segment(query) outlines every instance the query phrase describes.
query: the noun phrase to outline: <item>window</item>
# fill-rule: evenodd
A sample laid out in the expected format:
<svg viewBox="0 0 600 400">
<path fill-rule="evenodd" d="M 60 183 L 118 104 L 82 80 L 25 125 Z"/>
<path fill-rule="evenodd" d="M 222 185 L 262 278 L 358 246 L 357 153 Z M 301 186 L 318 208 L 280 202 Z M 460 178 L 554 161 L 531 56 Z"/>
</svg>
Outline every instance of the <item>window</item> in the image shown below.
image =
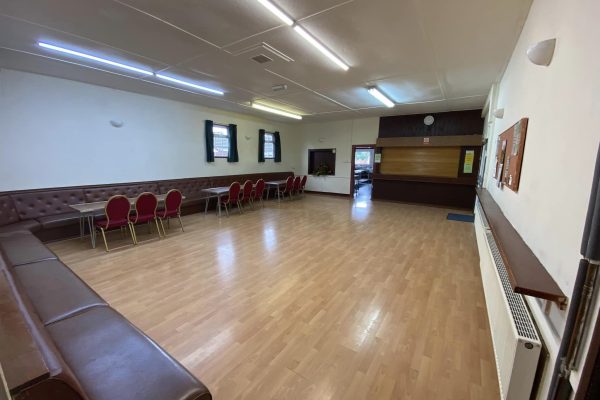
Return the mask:
<svg viewBox="0 0 600 400">
<path fill-rule="evenodd" d="M 372 163 L 371 158 L 371 156 L 373 152 L 372 150 L 356 150 L 355 155 L 355 166 L 358 168 L 365 168 L 370 167 Z"/>
<path fill-rule="evenodd" d="M 229 153 L 229 131 L 227 126 L 214 124 L 213 127 L 213 150 L 215 158 L 227 158 Z"/>
<path fill-rule="evenodd" d="M 271 133 L 265 133 L 264 140 L 264 146 L 263 153 L 264 159 L 274 159 L 274 135 Z"/>
</svg>

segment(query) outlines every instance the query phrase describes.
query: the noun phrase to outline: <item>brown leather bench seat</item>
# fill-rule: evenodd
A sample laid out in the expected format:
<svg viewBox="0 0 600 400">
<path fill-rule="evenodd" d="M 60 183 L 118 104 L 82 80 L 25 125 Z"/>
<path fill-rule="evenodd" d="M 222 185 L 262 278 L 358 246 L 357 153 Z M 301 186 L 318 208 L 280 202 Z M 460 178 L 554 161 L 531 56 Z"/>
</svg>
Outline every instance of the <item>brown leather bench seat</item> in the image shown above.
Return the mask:
<svg viewBox="0 0 600 400">
<path fill-rule="evenodd" d="M 121 399 L 125 400 L 212 399 L 208 389 L 155 343 L 110 307 L 95 307 L 74 316 L 49 325 L 47 330 L 64 359 L 74 372 L 85 393 L 93 400 L 112 400 Z"/>
<path fill-rule="evenodd" d="M 105 301 L 66 266 L 58 260 L 45 260 L 37 262 L 16 266 L 13 273 L 17 278 L 36 311 L 41 321 L 45 325 L 58 321 L 95 306 L 108 306 Z"/>
<path fill-rule="evenodd" d="M 57 256 L 51 251 L 37 238 L 32 233 L 26 232 L 13 232 L 0 235 L 0 250 L 8 265 L 15 266 L 44 260 L 57 259 Z"/>
<path fill-rule="evenodd" d="M 16 389 L 13 397 L 18 400 L 138 400 L 208 400 L 212 398 L 207 388 L 154 342 L 113 309 L 50 251 L 44 252 L 39 247 L 46 248 L 32 233 L 15 232 L 11 234 L 0 234 L 0 272 L 8 276 L 14 296 L 18 302 L 49 371 L 49 376 L 44 379 Z M 28 253 L 27 263 L 13 264 L 11 260 L 23 261 L 22 256 L 29 246 L 34 250 Z"/>
</svg>

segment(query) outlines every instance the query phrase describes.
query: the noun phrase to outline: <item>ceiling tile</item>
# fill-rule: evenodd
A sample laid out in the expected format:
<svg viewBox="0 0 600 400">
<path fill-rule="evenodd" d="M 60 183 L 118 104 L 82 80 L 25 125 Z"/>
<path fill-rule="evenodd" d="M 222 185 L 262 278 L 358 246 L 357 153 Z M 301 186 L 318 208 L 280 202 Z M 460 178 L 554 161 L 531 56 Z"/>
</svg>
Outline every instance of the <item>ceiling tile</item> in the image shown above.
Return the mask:
<svg viewBox="0 0 600 400">
<path fill-rule="evenodd" d="M 306 91 L 282 94 L 268 100 L 274 100 L 297 108 L 309 113 L 328 112 L 346 110 L 347 108 L 341 106 L 312 92 Z"/>
<path fill-rule="evenodd" d="M 128 53 L 103 44 L 29 23 L 0 15 L 0 47 L 18 50 L 52 58 L 61 59 L 68 62 L 77 63 L 132 76 L 140 76 L 140 74 L 114 67 L 101 63 L 42 48 L 37 45 L 38 41 L 46 42 L 58 46 L 104 58 L 142 69 L 155 70 L 166 68 L 165 64 L 134 54 Z"/>
<path fill-rule="evenodd" d="M 0 2 L 0 13 L 27 21 L 103 43 L 107 45 L 169 64 L 176 63 L 201 53 L 211 46 L 202 41 L 169 26 L 164 23 L 116 2 L 101 0 L 13 0 Z"/>
</svg>

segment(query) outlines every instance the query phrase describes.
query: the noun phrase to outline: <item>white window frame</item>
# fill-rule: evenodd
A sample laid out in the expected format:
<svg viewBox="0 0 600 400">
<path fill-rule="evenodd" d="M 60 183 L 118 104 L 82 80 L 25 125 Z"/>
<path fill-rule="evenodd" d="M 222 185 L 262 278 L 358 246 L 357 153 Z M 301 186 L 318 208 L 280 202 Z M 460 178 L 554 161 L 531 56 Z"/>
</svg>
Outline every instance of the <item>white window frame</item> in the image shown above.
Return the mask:
<svg viewBox="0 0 600 400">
<path fill-rule="evenodd" d="M 229 136 L 229 127 L 225 125 L 213 124 L 213 154 L 214 158 L 228 158 L 229 153 L 230 149 Z M 215 146 L 217 142 L 217 138 L 222 139 L 220 138 L 225 138 L 227 141 L 227 151 L 225 155 L 222 155 L 222 153 L 217 153 Z M 225 131 L 225 135 L 222 134 L 223 131 Z"/>
</svg>

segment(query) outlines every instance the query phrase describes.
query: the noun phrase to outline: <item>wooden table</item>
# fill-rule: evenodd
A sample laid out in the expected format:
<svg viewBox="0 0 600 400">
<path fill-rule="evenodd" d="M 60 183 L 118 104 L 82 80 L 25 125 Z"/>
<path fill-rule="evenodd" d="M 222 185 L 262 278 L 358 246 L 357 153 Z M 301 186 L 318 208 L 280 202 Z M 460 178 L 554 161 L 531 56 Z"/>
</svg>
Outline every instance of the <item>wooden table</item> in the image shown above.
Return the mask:
<svg viewBox="0 0 600 400">
<path fill-rule="evenodd" d="M 50 374 L 27 323 L 20 311 L 19 305 L 12 292 L 5 265 L 0 265 L 0 315 L 2 321 L 0 325 L 0 361 L 8 389 L 13 394 L 42 380 L 48 378 Z M 4 388 L 0 380 L 0 393 Z"/>
<path fill-rule="evenodd" d="M 99 211 L 103 211 L 108 201 L 97 201 L 99 202 L 81 203 L 68 206 L 81 213 L 80 214 L 80 237 L 83 237 L 85 222 L 87 220 L 88 225 L 90 232 L 90 238 L 93 249 L 96 247 L 96 232 L 94 228 L 94 217 Z M 158 194 L 156 196 L 159 203 L 165 202 L 166 194 Z M 135 206 L 135 202 L 137 198 L 128 198 L 133 209 Z M 184 195 L 181 199 L 185 199 Z"/>
<path fill-rule="evenodd" d="M 276 189 L 277 197 L 278 201 L 280 201 L 280 189 L 279 191 L 280 186 L 284 186 L 287 182 L 287 180 L 279 180 L 275 181 L 271 181 L 265 182 L 266 185 L 268 189 L 267 192 L 267 200 L 269 199 L 269 195 L 270 191 L 269 189 L 274 187 Z"/>
<path fill-rule="evenodd" d="M 209 199 L 210 198 L 218 197 L 217 198 L 217 206 L 219 218 L 221 215 L 221 197 L 224 195 L 228 194 L 229 190 L 229 187 L 215 187 L 213 188 L 208 188 L 202 189 L 202 193 L 203 192 L 210 194 L 207 197 L 205 208 L 205 214 L 207 211 Z"/>
</svg>

